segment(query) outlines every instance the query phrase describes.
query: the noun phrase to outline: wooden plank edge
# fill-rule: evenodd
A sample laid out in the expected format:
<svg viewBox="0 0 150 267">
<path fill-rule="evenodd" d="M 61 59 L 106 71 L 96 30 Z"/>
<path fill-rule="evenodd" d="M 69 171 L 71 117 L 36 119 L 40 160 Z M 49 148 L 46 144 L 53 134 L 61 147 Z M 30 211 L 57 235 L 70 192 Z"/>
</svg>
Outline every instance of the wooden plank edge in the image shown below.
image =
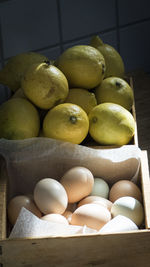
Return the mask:
<svg viewBox="0 0 150 267">
<path fill-rule="evenodd" d="M 7 221 L 6 211 L 7 195 L 7 181 L 6 174 L 4 174 L 4 162 L 1 158 L 0 163 L 0 230 L 1 228 L 0 235 L 0 240 L 3 239 L 5 239 L 7 234 L 6 235 L 7 231 L 6 229 Z"/>
<path fill-rule="evenodd" d="M 130 78 L 130 82 L 129 83 L 132 89 L 133 93 L 133 101 L 132 110 L 132 114 L 134 118 L 136 123 L 135 126 L 134 141 L 134 143 L 137 147 L 138 145 L 138 138 L 137 123 L 136 113 L 135 104 L 135 98 L 134 91 L 133 80 L 131 76 Z"/>
<path fill-rule="evenodd" d="M 105 235 L 101 235 L 93 236 L 95 235 L 77 237 L 63 238 L 56 237 L 52 239 L 52 238 L 31 239 L 11 240 L 0 241 L 3 248 L 3 253 L 2 262 L 4 266 L 19 266 L 17 267 L 26 266 L 58 266 L 61 261 L 61 266 L 99 266 L 103 265 L 108 266 L 135 266 L 133 267 L 149 266 L 150 255 L 149 250 L 150 235 L 150 231 L 144 231 L 140 230 L 130 233 L 130 232 Z M 67 252 L 69 248 L 70 253 Z M 148 264 L 144 265 L 146 261 Z M 136 257 L 137 254 L 140 257 Z M 37 256 L 39 254 L 40 258 Z"/>
<path fill-rule="evenodd" d="M 149 170 L 148 159 L 148 155 L 146 150 L 144 150 L 142 151 L 141 162 L 140 172 L 141 176 L 141 184 L 143 195 L 143 202 L 145 213 L 145 227 L 146 229 L 150 229 L 150 181 Z"/>
</svg>

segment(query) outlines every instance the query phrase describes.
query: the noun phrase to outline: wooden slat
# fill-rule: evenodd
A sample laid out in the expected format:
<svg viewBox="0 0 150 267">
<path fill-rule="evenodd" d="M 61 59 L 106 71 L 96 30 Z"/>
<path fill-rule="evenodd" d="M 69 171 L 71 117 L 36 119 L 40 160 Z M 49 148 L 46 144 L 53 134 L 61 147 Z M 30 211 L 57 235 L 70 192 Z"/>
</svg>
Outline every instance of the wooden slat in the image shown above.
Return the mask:
<svg viewBox="0 0 150 267">
<path fill-rule="evenodd" d="M 138 128 L 137 123 L 136 115 L 135 104 L 135 96 L 134 91 L 133 80 L 131 76 L 130 78 L 130 85 L 133 91 L 133 96 L 134 96 L 133 100 L 132 113 L 132 114 L 134 118 L 136 123 L 135 127 L 134 142 L 135 145 L 138 146 L 138 135 L 137 126 Z"/>
<path fill-rule="evenodd" d="M 1 260 L 4 266 L 10 267 L 14 266 L 17 267 L 26 266 L 39 267 L 60 266 L 65 267 L 90 266 L 117 267 L 142 267 L 140 266 L 149 267 L 150 265 L 150 231 L 139 230 L 134 232 L 103 235 L 94 235 L 63 238 L 51 238 L 20 240 L 8 240 L 0 241 L 0 245 L 3 247 Z"/>
<path fill-rule="evenodd" d="M 0 162 L 0 239 L 2 239 L 6 238 L 6 206 L 7 190 L 7 180 L 6 175 L 3 171 L 4 162 L 1 159 Z"/>
<path fill-rule="evenodd" d="M 146 150 L 148 151 L 149 163 L 150 161 L 150 73 L 145 73 L 145 72 L 141 70 L 137 70 L 133 72 L 128 74 L 128 76 L 132 76 L 134 86 L 135 100 L 136 117 L 137 121 L 138 131 L 138 140 L 139 146 L 142 150 Z"/>
<path fill-rule="evenodd" d="M 147 151 L 142 151 L 141 164 L 141 177 L 142 175 L 141 183 L 143 195 L 143 201 L 145 212 L 145 227 L 148 229 L 150 229 L 150 180 L 149 171 L 148 158 Z"/>
</svg>

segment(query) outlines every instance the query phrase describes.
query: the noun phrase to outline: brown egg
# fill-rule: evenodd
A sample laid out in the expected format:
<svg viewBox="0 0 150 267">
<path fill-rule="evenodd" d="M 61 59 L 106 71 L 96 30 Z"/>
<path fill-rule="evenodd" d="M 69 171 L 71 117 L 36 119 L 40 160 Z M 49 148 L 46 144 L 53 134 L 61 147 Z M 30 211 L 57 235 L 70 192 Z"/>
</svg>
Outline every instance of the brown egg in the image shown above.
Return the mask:
<svg viewBox="0 0 150 267">
<path fill-rule="evenodd" d="M 86 204 L 81 206 L 75 210 L 71 217 L 71 224 L 74 225 L 78 225 L 83 226 L 85 225 L 93 229 L 100 230 L 111 218 L 111 214 L 107 208 L 101 205 L 90 203 L 92 204 Z"/>
<path fill-rule="evenodd" d="M 105 198 L 98 196 L 88 196 L 82 199 L 82 200 L 78 202 L 78 207 L 79 207 L 85 204 L 90 204 L 90 203 L 103 205 L 105 207 L 110 211 L 112 206 L 112 202 Z"/>
<path fill-rule="evenodd" d="M 127 180 L 121 180 L 117 182 L 111 187 L 109 195 L 109 200 L 112 202 L 116 201 L 117 199 L 121 197 L 128 196 L 132 197 L 142 202 L 142 194 L 138 186 L 131 181 Z"/>
<path fill-rule="evenodd" d="M 93 186 L 94 182 L 94 178 L 93 175 L 90 170 L 84 167 L 73 167 L 66 172 L 61 179 L 60 182 L 64 187 L 67 193 L 68 197 L 68 202 L 70 203 L 74 203 L 79 201 L 83 198 L 87 196 L 91 193 Z"/>
<path fill-rule="evenodd" d="M 44 220 L 52 222 L 59 223 L 63 224 L 68 225 L 68 221 L 65 217 L 60 214 L 56 214 L 52 213 L 50 214 L 48 214 L 41 217 L 42 220 Z"/>
<path fill-rule="evenodd" d="M 18 195 L 11 199 L 9 203 L 8 204 L 8 218 L 11 224 L 14 225 L 16 221 L 22 207 L 23 207 L 30 211 L 38 217 L 41 217 L 42 215 L 40 211 L 35 204 L 32 196 Z"/>
</svg>

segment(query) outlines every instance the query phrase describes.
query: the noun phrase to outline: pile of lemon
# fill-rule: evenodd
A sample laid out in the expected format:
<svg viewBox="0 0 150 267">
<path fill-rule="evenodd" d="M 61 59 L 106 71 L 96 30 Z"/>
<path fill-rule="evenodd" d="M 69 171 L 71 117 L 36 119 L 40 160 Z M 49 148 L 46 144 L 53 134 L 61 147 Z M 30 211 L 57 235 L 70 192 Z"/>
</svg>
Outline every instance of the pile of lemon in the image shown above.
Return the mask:
<svg viewBox="0 0 150 267">
<path fill-rule="evenodd" d="M 119 53 L 111 46 L 102 42 L 99 36 L 93 36 L 89 45 L 79 45 L 73 46 L 65 50 L 54 62 L 50 62 L 46 57 L 38 53 L 30 52 L 19 54 L 9 59 L 7 63 L 0 72 L 0 83 L 9 87 L 12 91 L 12 97 L 0 106 L 0 138 L 4 138 L 14 140 L 36 137 L 45 137 L 57 139 L 77 144 L 81 144 L 88 136 L 99 144 L 106 145 L 121 145 L 128 144 L 134 135 L 135 129 L 135 121 L 131 112 L 134 99 L 132 89 L 124 78 L 125 70 L 123 61 Z"/>
</svg>

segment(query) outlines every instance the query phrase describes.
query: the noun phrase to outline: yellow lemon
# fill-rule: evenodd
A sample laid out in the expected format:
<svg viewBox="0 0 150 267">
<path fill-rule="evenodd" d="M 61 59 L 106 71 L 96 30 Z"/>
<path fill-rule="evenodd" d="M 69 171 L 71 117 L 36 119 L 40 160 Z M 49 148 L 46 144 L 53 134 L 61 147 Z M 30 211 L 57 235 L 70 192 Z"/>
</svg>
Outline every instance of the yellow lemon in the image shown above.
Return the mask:
<svg viewBox="0 0 150 267">
<path fill-rule="evenodd" d="M 98 49 L 98 51 L 100 51 L 104 57 L 106 66 L 105 77 L 115 76 L 123 78 L 124 76 L 125 70 L 124 63 L 122 58 L 116 49 L 108 44 L 104 43 L 103 42 L 100 38 L 99 36 L 93 36 L 90 42 L 90 45 Z"/>
<path fill-rule="evenodd" d="M 124 145 L 129 143 L 133 136 L 135 131 L 135 121 L 132 115 L 128 110 L 117 104 L 111 103 L 103 103 L 98 105 L 94 108 L 92 110 L 89 114 L 89 121 L 90 125 L 89 128 L 89 132 L 92 138 L 97 142 L 104 145 Z"/>
<path fill-rule="evenodd" d="M 66 103 L 70 103 L 78 105 L 88 114 L 91 110 L 91 109 L 97 105 L 97 101 L 94 93 L 87 91 L 89 90 L 78 88 L 74 88 L 70 89 L 67 97 L 65 101 Z"/>
<path fill-rule="evenodd" d="M 68 86 L 68 82 L 64 74 L 56 67 L 50 64 L 49 65 L 49 61 L 44 63 L 38 64 L 33 64 L 28 70 L 24 76 L 21 83 L 21 86 L 26 97 L 33 103 L 38 107 L 42 109 L 49 109 L 58 104 L 64 102 L 68 94 L 69 89 Z"/>
<path fill-rule="evenodd" d="M 10 58 L 6 64 L 0 71 L 0 83 L 1 83 L 7 86 L 14 92 L 21 87 L 21 80 L 25 73 L 32 64 L 36 63 L 40 63 L 46 61 L 44 60 L 49 60 L 44 55 L 34 52 L 25 52 L 27 53 L 23 53 L 17 54 L 17 55 Z"/>
<path fill-rule="evenodd" d="M 134 99 L 133 91 L 129 84 L 124 80 L 118 77 L 111 77 L 104 79 L 100 85 L 95 89 L 95 93 L 97 101 L 98 104 L 106 102 L 110 102 L 118 104 L 122 106 L 130 111 L 132 107 Z"/>
<path fill-rule="evenodd" d="M 74 88 L 79 87 L 77 88 L 91 89 L 95 87 L 99 84 L 100 84 L 104 76 L 105 66 L 105 61 L 103 56 L 98 50 L 93 47 L 86 45 L 76 45 L 65 50 L 60 56 L 57 60 L 56 63 L 57 67 L 63 72 L 67 79 L 69 83 L 69 88 Z"/>
<path fill-rule="evenodd" d="M 3 138 L 13 140 L 30 138 L 38 136 L 39 131 L 40 127 L 40 120 L 38 112 L 36 108 L 27 100 L 23 98 L 12 98 L 0 105 L 0 138 Z"/>
<path fill-rule="evenodd" d="M 43 133 L 45 137 L 47 137 L 61 140 L 73 143 L 75 144 L 79 144 L 84 140 L 88 133 L 89 125 L 89 121 L 88 117 L 86 113 L 82 108 L 77 105 L 69 103 L 64 103 L 56 106 L 49 110 L 44 119 L 43 124 Z"/>
</svg>

